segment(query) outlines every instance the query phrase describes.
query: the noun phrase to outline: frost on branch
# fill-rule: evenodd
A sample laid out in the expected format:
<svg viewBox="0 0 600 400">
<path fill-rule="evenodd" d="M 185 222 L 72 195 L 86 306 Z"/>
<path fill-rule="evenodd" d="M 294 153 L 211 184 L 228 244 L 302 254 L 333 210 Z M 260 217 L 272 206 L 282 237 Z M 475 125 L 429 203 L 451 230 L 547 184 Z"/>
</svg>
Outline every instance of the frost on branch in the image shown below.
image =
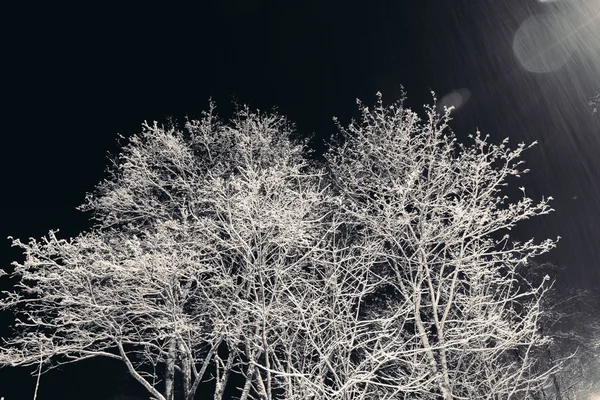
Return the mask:
<svg viewBox="0 0 600 400">
<path fill-rule="evenodd" d="M 553 241 L 519 243 L 510 240 L 506 233 L 520 221 L 552 211 L 546 198 L 537 202 L 525 196 L 512 203 L 502 192 L 510 178 L 525 172 L 519 157 L 528 146 L 521 144 L 512 149 L 505 142 L 495 146 L 477 131 L 470 144 L 460 144 L 448 129 L 449 112 L 438 116 L 434 106 L 427 107 L 425 120 L 399 103 L 384 107 L 380 98 L 374 110 L 363 107 L 361 120 L 341 129 L 345 144 L 333 148 L 327 157 L 337 192 L 344 200 L 341 212 L 356 245 L 368 247 L 379 246 L 382 251 L 371 254 L 385 285 L 377 290 L 387 300 L 372 312 L 383 318 L 390 318 L 399 327 L 394 335 L 379 337 L 377 347 L 386 346 L 385 355 L 390 360 L 371 372 L 368 385 L 389 394 L 397 390 L 417 398 L 472 399 L 527 398 L 545 382 L 548 371 L 533 373 L 535 364 L 534 351 L 547 342 L 536 329 L 544 286 L 528 288 L 517 284 L 517 267 L 554 247 Z M 390 331 L 382 321 L 376 325 Z"/>
<path fill-rule="evenodd" d="M 589 106 L 591 107 L 592 111 L 593 114 L 597 114 L 598 110 L 598 109 L 600 106 L 600 93 L 597 93 L 597 94 L 591 97 L 589 101 Z"/>
<path fill-rule="evenodd" d="M 509 179 L 525 172 L 519 159 L 526 146 L 493 145 L 478 132 L 469 144 L 459 144 L 447 128 L 449 114 L 437 115 L 435 105 L 426 108 L 425 120 L 399 103 L 385 108 L 380 100 L 372 111 L 362 107 L 362 118 L 341 129 L 344 142 L 328 151 L 323 168 L 306 160 L 304 144 L 291 141 L 292 128 L 282 116 L 240 109 L 228 124 L 215 118 L 213 105 L 200 121 L 188 121 L 183 129 L 150 123 L 123 148 L 107 180 L 101 183 L 81 208 L 93 212 L 95 228 L 72 239 L 61 239 L 53 232 L 41 240 L 13 241 L 26 252 L 26 262 L 14 266 L 20 283 L 1 297 L 0 308 L 14 310 L 19 318 L 14 335 L 0 346 L 0 364 L 14 366 L 37 365 L 41 357 L 45 369 L 87 358 L 105 356 L 124 363 L 133 377 L 156 399 L 193 399 L 200 386 L 209 388 L 221 400 L 229 387 L 242 399 L 392 399 L 527 398 L 541 386 L 550 372 L 536 366 L 536 350 L 548 342 L 537 330 L 541 299 L 546 287 L 519 283 L 516 269 L 554 246 L 554 241 L 513 242 L 507 234 L 519 221 L 551 211 L 546 199 L 536 202 L 525 195 L 512 203 L 502 192 Z"/>
<path fill-rule="evenodd" d="M 45 369 L 90 357 L 110 357 L 124 362 L 132 376 L 156 399 L 173 399 L 176 385 L 183 387 L 177 398 L 192 399 L 201 382 L 211 379 L 216 399 L 221 397 L 232 373 L 248 374 L 248 382 L 255 383 L 264 372 L 248 361 L 262 360 L 269 351 L 265 344 L 275 338 L 279 329 L 264 320 L 291 319 L 292 311 L 269 306 L 274 299 L 270 287 L 287 288 L 278 282 L 301 272 L 321 234 L 321 211 L 325 206 L 321 173 L 312 171 L 302 157 L 303 146 L 287 139 L 292 128 L 283 117 L 240 110 L 228 125 L 216 120 L 212 108 L 201 121 L 189 121 L 183 130 L 150 123 L 124 147 L 108 179 L 100 184 L 82 208 L 94 212 L 95 228 L 70 240 L 60 239 L 52 231 L 45 239 L 13 243 L 25 251 L 26 262 L 14 266 L 21 283 L 1 298 L 0 307 L 18 312 L 16 335 L 0 346 L 0 365 L 36 365 L 42 357 Z M 268 381 L 263 389 L 248 385 L 246 396 L 272 389 Z"/>
</svg>

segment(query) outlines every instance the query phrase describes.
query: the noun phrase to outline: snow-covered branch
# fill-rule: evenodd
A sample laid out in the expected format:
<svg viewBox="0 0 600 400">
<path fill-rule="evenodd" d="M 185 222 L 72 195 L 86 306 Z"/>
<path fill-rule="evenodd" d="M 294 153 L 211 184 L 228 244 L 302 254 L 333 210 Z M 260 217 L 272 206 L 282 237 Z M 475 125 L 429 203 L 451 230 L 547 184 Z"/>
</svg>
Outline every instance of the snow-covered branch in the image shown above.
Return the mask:
<svg viewBox="0 0 600 400">
<path fill-rule="evenodd" d="M 45 368 L 93 357 L 109 357 L 124 363 L 132 377 L 156 399 L 192 399 L 205 380 L 212 383 L 216 400 L 242 378 L 236 394 L 242 399 L 286 399 L 488 399 L 527 398 L 544 384 L 551 371 L 537 366 L 536 351 L 549 341 L 539 333 L 540 302 L 548 284 L 523 283 L 516 269 L 554 246 L 553 240 L 515 242 L 507 234 L 520 221 L 550 212 L 549 198 L 536 202 L 525 195 L 513 202 L 504 193 L 504 186 L 524 172 L 520 158 L 527 145 L 492 144 L 477 131 L 469 144 L 460 144 L 448 130 L 449 114 L 438 115 L 435 106 L 427 107 L 425 120 L 399 103 L 385 108 L 380 99 L 373 111 L 363 107 L 361 120 L 339 129 L 344 143 L 332 145 L 323 167 L 307 160 L 304 143 L 291 142 L 292 127 L 282 116 L 240 109 L 228 124 L 217 120 L 212 106 L 200 121 L 189 121 L 183 129 L 147 123 L 116 159 L 108 179 L 100 184 L 81 208 L 93 212 L 95 228 L 69 240 L 52 232 L 40 240 L 12 242 L 25 252 L 26 262 L 13 264 L 20 283 L 2 295 L 0 307 L 16 313 L 15 335 L 0 345 L 0 364 L 10 366 L 38 365 L 41 359 Z"/>
</svg>

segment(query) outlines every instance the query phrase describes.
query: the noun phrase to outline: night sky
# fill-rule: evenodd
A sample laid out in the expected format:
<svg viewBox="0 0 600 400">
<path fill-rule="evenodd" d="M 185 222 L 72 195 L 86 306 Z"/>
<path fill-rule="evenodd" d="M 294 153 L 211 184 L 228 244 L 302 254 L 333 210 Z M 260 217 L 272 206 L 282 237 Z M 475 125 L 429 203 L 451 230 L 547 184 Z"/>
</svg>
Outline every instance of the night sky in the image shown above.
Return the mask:
<svg viewBox="0 0 600 400">
<path fill-rule="evenodd" d="M 212 97 L 222 118 L 231 117 L 232 100 L 266 111 L 275 107 L 297 125 L 300 134 L 314 134 L 313 147 L 322 152 L 324 140 L 336 131 L 331 117 L 336 116 L 345 124 L 356 114 L 356 97 L 371 105 L 380 90 L 388 103 L 398 99 L 403 85 L 408 94 L 408 106 L 420 112 L 434 90 L 443 104 L 458 106 L 450 126 L 461 139 L 478 128 L 497 142 L 508 136 L 512 143 L 539 141 L 538 145 L 524 155 L 531 173 L 515 186 L 525 186 L 530 197 L 553 196 L 555 213 L 526 222 L 515 234 L 515 239 L 561 237 L 558 247 L 543 259 L 566 268 L 569 285 L 600 288 L 600 116 L 593 116 L 587 100 L 600 90 L 600 0 L 561 1 L 491 0 L 297 1 L 223 0 L 201 3 L 192 8 L 146 7 L 137 9 L 45 6 L 4 12 L 2 107 L 2 237 L 39 237 L 58 227 L 64 236 L 72 236 L 89 227 L 88 216 L 74 209 L 105 175 L 108 154 L 119 151 L 118 134 L 128 137 L 140 131 L 142 121 L 198 118 Z M 85 386 L 99 398 L 113 398 L 110 390 L 83 367 L 42 377 L 42 391 L 74 386 L 74 375 L 87 384 L 62 395 L 78 397 Z M 33 378 L 15 388 L 21 374 L 0 372 L 0 396 L 10 392 L 6 399 L 31 398 Z M 0 248 L 3 266 L 20 257 L 5 239 Z"/>
</svg>

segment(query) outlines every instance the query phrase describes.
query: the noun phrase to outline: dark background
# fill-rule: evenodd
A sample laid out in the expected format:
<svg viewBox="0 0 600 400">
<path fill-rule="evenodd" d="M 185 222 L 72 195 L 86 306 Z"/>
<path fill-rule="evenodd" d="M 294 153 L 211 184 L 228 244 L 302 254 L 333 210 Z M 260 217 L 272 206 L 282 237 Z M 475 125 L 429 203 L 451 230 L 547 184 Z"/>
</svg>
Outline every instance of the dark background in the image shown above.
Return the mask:
<svg viewBox="0 0 600 400">
<path fill-rule="evenodd" d="M 568 16 L 564 2 L 476 0 L 312 1 L 223 0 L 182 8 L 167 7 L 115 8 L 86 6 L 31 6 L 3 11 L 2 66 L 2 180 L 1 237 L 39 237 L 59 227 L 63 236 L 73 236 L 89 226 L 86 215 L 74 209 L 104 176 L 108 153 L 118 152 L 117 134 L 129 136 L 139 131 L 142 121 L 197 118 L 212 96 L 222 117 L 231 117 L 232 100 L 266 111 L 275 106 L 297 124 L 298 132 L 315 135 L 314 148 L 323 151 L 323 140 L 336 131 L 331 117 L 336 116 L 345 124 L 356 114 L 356 97 L 371 105 L 379 89 L 387 102 L 398 100 L 402 84 L 408 93 L 408 106 L 420 111 L 434 90 L 440 99 L 456 90 L 469 100 L 457 109 L 451 126 L 461 139 L 478 128 L 497 142 L 509 135 L 512 143 L 537 140 L 540 144 L 524 156 L 532 171 L 523 181 L 531 198 L 553 195 L 556 213 L 527 222 L 515 234 L 516 239 L 562 237 L 558 247 L 544 259 L 565 267 L 569 285 L 597 290 L 600 286 L 600 238 L 599 176 L 600 124 L 586 103 L 600 85 L 600 59 L 598 48 L 585 43 L 575 48 L 567 64 L 550 73 L 532 73 L 523 68 L 513 53 L 514 33 L 529 16 L 558 12 Z M 38 398 L 114 398 L 119 393 L 146 395 L 121 375 L 122 367 L 115 361 L 94 361 L 42 375 Z M 0 370 L 0 394 L 8 400 L 32 398 L 34 382 L 26 370 Z M 2 268 L 21 257 L 4 238 L 0 243 Z M 585 31 L 600 34 L 599 14 L 591 13 Z M 580 0 L 595 5 L 598 0 Z"/>
</svg>

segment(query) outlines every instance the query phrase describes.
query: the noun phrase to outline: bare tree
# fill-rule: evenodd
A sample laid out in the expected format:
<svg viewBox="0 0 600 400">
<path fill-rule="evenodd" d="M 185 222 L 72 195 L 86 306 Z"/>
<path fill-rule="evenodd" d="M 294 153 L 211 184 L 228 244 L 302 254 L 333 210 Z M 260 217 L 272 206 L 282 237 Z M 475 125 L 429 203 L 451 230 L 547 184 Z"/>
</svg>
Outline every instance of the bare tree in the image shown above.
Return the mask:
<svg viewBox="0 0 600 400">
<path fill-rule="evenodd" d="M 502 191 L 508 179 L 528 171 L 521 169 L 519 158 L 527 146 L 521 144 L 510 150 L 505 141 L 499 145 L 491 144 L 477 132 L 471 145 L 458 144 L 452 133 L 448 131 L 449 109 L 442 115 L 436 114 L 435 107 L 427 107 L 425 121 L 399 103 L 384 108 L 380 97 L 374 111 L 361 106 L 362 119 L 341 130 L 344 143 L 332 149 L 327 157 L 334 181 L 344 201 L 343 208 L 348 220 L 356 221 L 354 236 L 364 243 L 378 242 L 385 250 L 379 254 L 387 273 L 389 306 L 384 314 L 401 324 L 385 352 L 394 354 L 389 373 L 378 372 L 376 380 L 382 386 L 390 387 L 419 398 L 477 398 L 488 399 L 527 398 L 546 381 L 549 371 L 531 373 L 536 362 L 531 351 L 547 342 L 539 333 L 540 300 L 545 286 L 527 287 L 517 284 L 516 268 L 532 257 L 548 251 L 555 245 L 552 240 L 518 242 L 510 240 L 507 232 L 520 221 L 552 211 L 546 198 L 536 204 L 522 191 L 522 198 L 513 204 Z M 420 385 L 408 386 L 407 382 L 416 382 Z"/>
<path fill-rule="evenodd" d="M 543 274 L 550 274 L 557 282 L 545 298 L 543 304 L 543 314 L 541 319 L 540 328 L 544 333 L 552 336 L 553 340 L 539 356 L 549 367 L 561 363 L 561 369 L 552 374 L 551 384 L 545 391 L 547 398 L 562 400 L 587 400 L 592 394 L 600 391 L 600 296 L 596 293 L 562 284 L 565 274 L 569 272 L 564 268 L 545 263 L 532 266 L 535 267 L 523 273 L 532 281 L 539 281 L 539 276 Z"/>
<path fill-rule="evenodd" d="M 560 301 L 555 300 L 554 308 L 549 310 L 548 314 L 545 318 L 544 325 L 554 340 L 548 349 L 548 358 L 557 361 L 563 360 L 561 369 L 553 375 L 553 386 L 548 392 L 563 400 L 587 400 L 592 394 L 600 392 L 600 326 L 598 296 L 588 292 L 579 290 L 569 295 L 564 293 Z"/>
<path fill-rule="evenodd" d="M 448 112 L 441 116 L 430 106 L 425 121 L 399 103 L 384 108 L 380 99 L 374 111 L 362 108 L 362 120 L 340 129 L 344 140 L 327 154 L 323 169 L 307 161 L 302 144 L 291 141 L 292 127 L 281 116 L 240 109 L 228 125 L 215 119 L 213 106 L 200 121 L 189 121 L 183 130 L 151 124 L 134 137 L 115 161 L 111 174 L 81 208 L 94 213 L 95 227 L 71 240 L 61 239 L 53 232 L 41 240 L 13 241 L 25 251 L 26 262 L 14 264 L 20 283 L 0 300 L 0 308 L 13 310 L 19 316 L 14 335 L 0 347 L 0 366 L 43 365 L 46 370 L 62 363 L 103 356 L 124 362 L 129 372 L 157 400 L 192 399 L 203 381 L 212 381 L 214 399 L 222 399 L 229 388 L 241 399 L 335 400 L 411 398 L 430 399 L 484 398 L 489 399 L 525 398 L 541 387 L 551 372 L 537 367 L 533 351 L 548 341 L 539 333 L 540 299 L 547 287 L 517 280 L 517 267 L 554 246 L 553 240 L 514 242 L 505 233 L 520 221 L 551 211 L 546 199 L 537 204 L 525 196 L 513 203 L 501 192 L 510 177 L 522 173 L 518 159 L 526 145 L 513 149 L 488 143 L 477 133 L 471 145 L 459 145 L 447 130 Z"/>
<path fill-rule="evenodd" d="M 240 110 L 230 125 L 222 125 L 214 118 L 212 107 L 202 120 L 187 122 L 185 131 L 145 124 L 143 133 L 133 137 L 115 162 L 109 179 L 101 183 L 82 208 L 94 212 L 95 228 L 70 240 L 59 239 L 53 231 L 41 240 L 13 241 L 26 252 L 25 263 L 15 263 L 14 275 L 21 279 L 13 291 L 5 292 L 0 307 L 17 312 L 16 335 L 0 347 L 0 365 L 37 365 L 41 357 L 46 369 L 65 363 L 100 356 L 113 358 L 124 362 L 129 372 L 154 398 L 172 400 L 177 386 L 182 388 L 181 398 L 191 400 L 203 379 L 211 378 L 215 381 L 214 398 L 221 399 L 232 372 L 245 372 L 240 363 L 268 353 L 267 336 L 276 333 L 265 329 L 264 319 L 273 315 L 263 312 L 268 305 L 265 292 L 274 278 L 262 271 L 294 266 L 294 261 L 303 258 L 317 233 L 312 206 L 322 207 L 319 179 L 302 171 L 308 168 L 302 156 L 302 145 L 293 145 L 288 137 L 292 129 L 282 117 Z M 248 376 L 263 378 L 263 373 L 252 373 Z M 256 344 L 255 337 L 264 338 Z"/>
</svg>

